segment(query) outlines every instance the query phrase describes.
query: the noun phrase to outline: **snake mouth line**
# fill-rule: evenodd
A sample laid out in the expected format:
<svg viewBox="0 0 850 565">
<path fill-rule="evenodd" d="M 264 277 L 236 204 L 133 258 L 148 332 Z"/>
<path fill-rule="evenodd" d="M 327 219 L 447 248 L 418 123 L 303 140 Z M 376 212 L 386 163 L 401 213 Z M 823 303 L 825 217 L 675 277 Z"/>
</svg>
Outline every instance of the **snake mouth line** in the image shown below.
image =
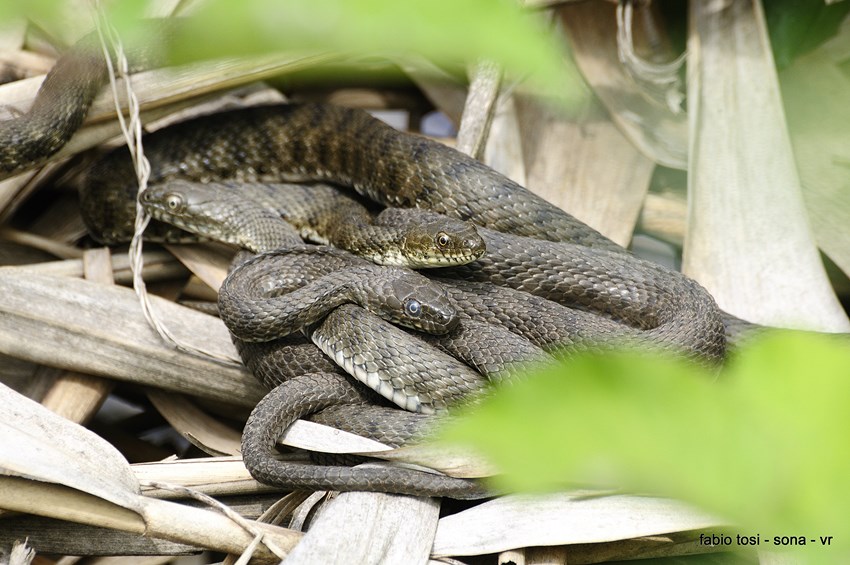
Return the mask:
<svg viewBox="0 0 850 565">
<path fill-rule="evenodd" d="M 396 252 L 373 253 L 367 256 L 369 260 L 377 264 L 388 266 L 408 267 L 421 269 L 428 268 L 450 267 L 472 262 L 480 258 L 484 253 L 467 256 L 462 254 L 448 255 L 436 255 L 430 256 L 412 255 Z"/>
<path fill-rule="evenodd" d="M 191 234 L 182 239 L 184 242 L 191 242 L 217 240 L 226 243 L 237 244 L 240 242 L 235 238 L 226 236 L 225 234 L 214 234 L 208 233 L 200 226 L 188 223 L 178 217 L 158 209 L 150 209 L 149 213 L 152 219 L 172 225 Z"/>
</svg>

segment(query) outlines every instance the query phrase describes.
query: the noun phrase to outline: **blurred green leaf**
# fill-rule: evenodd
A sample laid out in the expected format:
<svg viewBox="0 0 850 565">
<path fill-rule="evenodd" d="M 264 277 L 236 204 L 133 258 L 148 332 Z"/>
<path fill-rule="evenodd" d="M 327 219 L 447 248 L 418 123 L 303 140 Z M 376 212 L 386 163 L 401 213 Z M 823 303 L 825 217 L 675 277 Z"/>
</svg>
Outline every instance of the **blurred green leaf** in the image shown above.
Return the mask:
<svg viewBox="0 0 850 565">
<path fill-rule="evenodd" d="M 80 10 L 80 4 L 71 4 L 63 0 L 1 0 L 0 5 L 0 22 L 10 21 L 17 18 L 27 19 L 42 27 L 57 43 L 60 48 L 67 38 L 73 38 L 70 42 L 91 31 L 94 27 L 95 9 Z M 150 5 L 150 0 L 122 0 L 105 3 L 109 19 L 120 29 L 125 29 L 145 16 Z"/>
<path fill-rule="evenodd" d="M 61 6 L 59 0 L 4 0 L 0 5 L 0 21 L 10 20 L 13 18 L 30 18 L 35 20 L 48 19 L 53 19 Z"/>
<path fill-rule="evenodd" d="M 539 12 L 523 9 L 513 0 L 430 0 L 422 2 L 400 2 L 396 0 L 319 0 L 282 2 L 278 0 L 211 0 L 201 5 L 169 39 L 173 63 L 182 63 L 202 59 L 251 55 L 290 50 L 305 51 L 330 51 L 353 57 L 380 56 L 395 60 L 412 53 L 452 67 L 467 65 L 483 58 L 502 64 L 511 81 L 525 79 L 553 94 L 563 96 L 581 88 L 577 72 L 566 64 L 567 46 L 544 20 Z M 0 18 L 25 17 L 60 26 L 63 6 L 61 0 L 13 0 L 0 3 Z M 145 14 L 149 0 L 122 0 L 106 3 L 110 19 L 130 44 L 138 35 L 133 23 Z"/>
<path fill-rule="evenodd" d="M 326 50 L 355 55 L 385 55 L 396 57 L 411 53 L 423 55 L 439 63 L 473 62 L 481 57 L 498 61 L 515 77 L 535 76 L 547 86 L 560 88 L 565 75 L 562 60 L 564 48 L 544 25 L 538 14 L 524 10 L 511 0 L 429 0 L 425 2 L 400 2 L 396 0 L 320 0 L 281 2 L 277 0 L 246 0 L 237 5 L 229 0 L 212 0 L 201 8 L 178 37 L 178 58 L 193 59 L 230 55 L 241 55 L 290 49 Z"/>
<path fill-rule="evenodd" d="M 554 369 L 546 370 L 497 393 L 445 431 L 445 441 L 474 447 L 505 472 L 492 480 L 500 489 L 530 491 L 553 490 L 575 481 L 679 498 L 735 521 L 742 535 L 758 534 L 764 537 L 805 535 L 808 540 L 834 535 L 831 547 L 809 542 L 805 551 L 821 549 L 828 558 L 850 549 L 850 522 L 846 519 L 850 501 L 850 457 L 847 434 L 850 429 L 850 345 L 831 338 L 786 332 L 771 335 L 740 352 L 718 375 L 680 361 L 625 352 L 602 356 L 582 356 Z"/>
</svg>

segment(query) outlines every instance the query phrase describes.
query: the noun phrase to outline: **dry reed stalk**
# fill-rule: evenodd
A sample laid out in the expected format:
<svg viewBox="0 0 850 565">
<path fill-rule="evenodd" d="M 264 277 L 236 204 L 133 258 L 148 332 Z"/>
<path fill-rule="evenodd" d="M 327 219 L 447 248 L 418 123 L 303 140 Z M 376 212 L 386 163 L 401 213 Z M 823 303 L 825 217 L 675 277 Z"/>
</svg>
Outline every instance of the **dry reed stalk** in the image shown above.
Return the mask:
<svg viewBox="0 0 850 565">
<path fill-rule="evenodd" d="M 684 246 L 683 271 L 700 282 L 724 309 L 747 320 L 768 325 L 845 332 L 850 330 L 850 324 L 828 281 L 810 229 L 788 132 L 764 17 L 759 0 L 733 0 L 717 10 L 702 2 L 691 1 L 689 51 L 689 116 L 691 125 L 688 232 Z"/>
</svg>

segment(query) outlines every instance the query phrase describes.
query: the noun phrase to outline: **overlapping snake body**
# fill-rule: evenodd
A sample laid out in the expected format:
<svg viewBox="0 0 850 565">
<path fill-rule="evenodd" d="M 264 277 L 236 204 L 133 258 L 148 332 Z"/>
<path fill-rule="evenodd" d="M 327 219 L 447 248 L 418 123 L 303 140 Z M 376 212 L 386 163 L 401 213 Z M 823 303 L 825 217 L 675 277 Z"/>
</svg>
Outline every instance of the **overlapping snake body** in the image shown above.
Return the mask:
<svg viewBox="0 0 850 565">
<path fill-rule="evenodd" d="M 476 247 L 464 244 L 470 236 L 450 237 L 442 231 L 433 231 L 455 242 L 460 265 L 440 270 L 439 276 L 503 285 L 566 305 L 592 311 L 622 324 L 607 324 L 597 316 L 578 320 L 575 315 L 546 302 L 538 304 L 540 320 L 568 318 L 576 322 L 566 333 L 560 345 L 572 344 L 580 331 L 598 334 L 597 343 L 616 341 L 666 348 L 676 352 L 715 362 L 723 358 L 725 339 L 713 300 L 692 280 L 624 253 L 566 243 L 546 241 L 479 228 L 476 236 L 489 251 L 480 257 Z M 251 248 L 261 247 L 268 239 L 281 240 L 291 237 L 291 228 L 280 220 L 281 215 L 304 233 L 319 231 L 319 239 L 324 242 L 328 232 L 359 232 L 359 226 L 344 226 L 344 219 L 352 215 L 352 208 L 366 215 L 366 210 L 333 187 L 267 184 L 242 184 L 239 198 L 231 185 L 216 183 L 201 185 L 180 181 L 172 181 L 150 189 L 143 195 L 143 201 L 159 218 L 169 213 L 160 202 L 185 201 L 178 225 L 199 233 L 214 230 L 222 234 L 241 233 L 250 235 L 250 239 L 234 238 Z M 444 216 L 425 210 L 386 209 L 381 214 L 382 221 L 402 232 L 421 224 L 447 226 L 445 232 L 465 231 L 464 224 L 453 224 Z M 419 248 L 438 247 L 433 237 Z M 523 303 L 528 300 L 519 294 L 512 297 L 512 302 Z M 206 199 L 220 203 L 221 208 L 208 206 Z M 355 236 L 348 235 L 342 243 L 351 243 Z M 505 349 L 518 348 L 520 344 L 506 344 Z M 283 229 L 283 235 L 274 235 L 278 228 Z M 479 308 L 475 314 L 485 312 L 487 308 Z"/>
<path fill-rule="evenodd" d="M 348 186 L 386 206 L 428 209 L 500 231 L 555 241 L 567 241 L 591 247 L 623 251 L 620 247 L 576 219 L 479 162 L 435 141 L 397 131 L 363 111 L 318 104 L 289 104 L 239 109 L 189 120 L 148 135 L 144 147 L 153 168 L 150 184 L 177 178 L 194 181 L 267 182 L 321 180 Z M 118 149 L 95 165 L 81 184 L 82 212 L 93 235 L 106 243 L 125 241 L 132 235 L 135 191 L 131 163 L 125 150 Z"/>
<path fill-rule="evenodd" d="M 513 269 L 503 280 L 523 290 L 557 287 L 579 296 L 581 305 L 630 321 L 638 317 L 630 298 L 641 302 L 639 327 L 652 328 L 664 309 L 697 299 L 699 304 L 678 315 L 681 323 L 669 324 L 664 332 L 683 343 L 693 336 L 703 336 L 695 349 L 715 359 L 723 355 L 725 344 L 719 312 L 709 294 L 686 277 L 639 260 L 582 223 L 475 160 L 435 142 L 395 130 L 360 111 L 312 104 L 269 106 L 236 110 L 185 122 L 147 136 L 145 148 L 156 172 L 150 181 L 154 184 L 176 178 L 201 181 L 224 179 L 243 182 L 286 179 L 295 180 L 319 179 L 354 186 L 358 191 L 387 205 L 425 208 L 470 221 L 485 228 L 567 244 L 559 250 L 549 247 L 546 260 L 518 245 L 505 245 L 502 257 Z M 97 236 L 109 242 L 128 238 L 134 210 L 130 197 L 133 189 L 127 156 L 119 149 L 92 169 L 81 189 L 82 205 L 87 224 Z M 612 272 L 611 281 L 580 276 L 585 266 L 595 273 Z M 475 278 L 494 274 L 490 268 L 479 270 Z M 655 302 L 657 290 L 670 299 Z M 566 270 L 557 268 L 557 263 L 571 264 Z M 556 279 L 564 274 L 570 275 L 566 282 Z M 619 301 L 618 294 L 632 297 Z M 495 257 L 495 247 L 488 256 Z"/>
<path fill-rule="evenodd" d="M 287 335 L 318 322 L 333 309 L 345 303 L 356 303 L 382 315 L 388 321 L 436 334 L 445 334 L 457 325 L 456 311 L 439 285 L 416 273 L 392 267 L 382 268 L 368 264 L 348 267 L 327 274 L 315 281 L 290 289 L 283 287 L 271 287 L 251 269 L 255 264 L 250 261 L 239 266 L 230 273 L 219 291 L 219 307 L 222 318 L 232 333 L 242 341 L 266 341 Z M 299 249 L 287 248 L 285 254 L 297 253 Z M 263 256 L 264 263 L 270 262 L 270 257 Z M 315 257 L 316 252 L 311 250 L 310 257 Z M 277 296 L 286 292 L 286 297 Z"/>
<path fill-rule="evenodd" d="M 375 218 L 363 206 L 340 194 L 338 188 L 321 184 L 312 184 L 308 187 L 290 183 L 195 183 L 183 180 L 172 180 L 146 188 L 141 197 L 142 204 L 154 218 L 203 237 L 232 244 L 256 252 L 284 247 L 299 241 L 294 226 L 304 239 L 319 244 L 332 244 L 378 264 L 414 268 L 434 268 L 467 263 L 481 257 L 486 250 L 484 242 L 472 224 L 440 215 L 427 219 L 420 215 L 397 209 L 387 209 Z M 406 221 L 398 221 L 398 214 Z"/>
<path fill-rule="evenodd" d="M 432 333 L 446 333 L 454 329 L 458 322 L 454 305 L 438 284 L 412 272 L 377 267 L 334 248 L 305 245 L 293 245 L 284 249 L 259 255 L 233 270 L 220 290 L 219 307 L 222 318 L 236 337 L 243 341 L 267 341 L 288 335 L 297 329 L 308 326 L 313 341 L 341 366 L 382 395 L 408 410 L 431 413 L 441 411 L 483 388 L 486 379 L 446 355 L 423 350 L 425 344 L 401 335 L 401 331 L 387 324 L 376 324 L 358 309 L 350 310 L 348 317 L 336 317 L 334 323 L 318 323 L 329 311 L 350 300 L 329 303 L 315 285 L 337 292 L 349 283 L 376 287 L 359 301 L 372 313 L 382 313 L 406 326 Z M 409 300 L 416 300 L 416 313 L 403 320 L 395 319 L 396 312 L 409 313 Z M 298 310 L 314 310 L 314 316 L 299 318 Z"/>
</svg>

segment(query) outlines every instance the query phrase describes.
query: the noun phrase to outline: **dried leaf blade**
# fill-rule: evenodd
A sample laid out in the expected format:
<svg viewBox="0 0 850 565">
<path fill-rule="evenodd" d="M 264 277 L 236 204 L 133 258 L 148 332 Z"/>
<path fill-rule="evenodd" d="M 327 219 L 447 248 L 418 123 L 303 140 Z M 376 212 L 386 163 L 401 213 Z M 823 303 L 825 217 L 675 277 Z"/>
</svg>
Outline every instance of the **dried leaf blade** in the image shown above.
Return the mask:
<svg viewBox="0 0 850 565">
<path fill-rule="evenodd" d="M 15 392 L 4 385 L 0 385 L 0 443 L 4 446 L 0 470 L 2 474 L 64 485 L 98 497 L 138 513 L 140 508 L 138 504 L 139 484 L 126 460 L 113 446 L 92 432 L 55 414 L 37 403 Z"/>
</svg>

